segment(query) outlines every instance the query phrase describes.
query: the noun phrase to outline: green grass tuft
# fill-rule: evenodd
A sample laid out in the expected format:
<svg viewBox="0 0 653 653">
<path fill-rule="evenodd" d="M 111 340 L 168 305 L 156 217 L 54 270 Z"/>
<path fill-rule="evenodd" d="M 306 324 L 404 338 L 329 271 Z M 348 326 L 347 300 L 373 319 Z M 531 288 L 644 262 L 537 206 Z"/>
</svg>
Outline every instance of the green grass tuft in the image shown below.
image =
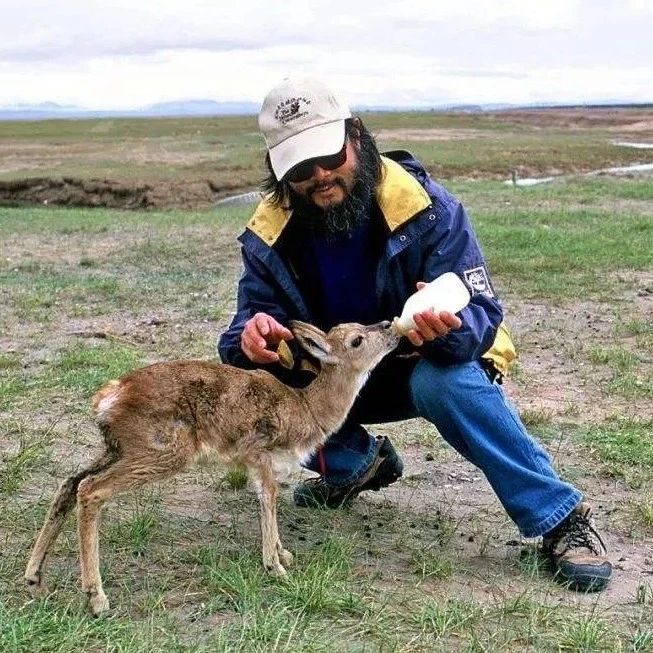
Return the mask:
<svg viewBox="0 0 653 653">
<path fill-rule="evenodd" d="M 420 612 L 415 615 L 414 620 L 422 629 L 424 633 L 433 634 L 436 638 L 449 637 L 462 637 L 466 635 L 472 630 L 474 625 L 483 615 L 483 609 L 478 605 L 470 602 L 453 599 L 447 599 L 443 601 L 430 600 L 425 603 Z"/>
<path fill-rule="evenodd" d="M 585 431 L 584 436 L 585 440 L 598 454 L 602 460 L 606 462 L 641 467 L 653 473 L 653 421 L 625 417 L 607 420 L 601 424 L 592 426 Z"/>
<path fill-rule="evenodd" d="M 411 562 L 411 569 L 423 579 L 446 579 L 452 576 L 455 568 L 454 563 L 450 556 L 437 544 L 415 550 L 412 555 Z"/>
<path fill-rule="evenodd" d="M 110 618 L 93 620 L 79 607 L 73 604 L 63 605 L 57 602 L 47 600 L 42 602 L 32 602 L 19 609 L 13 609 L 0 602 L 0 649 L 4 653 L 69 653 L 85 651 L 105 651 L 131 653 L 151 653 L 156 650 L 176 653 L 198 651 L 183 644 L 167 621 L 135 623 L 129 620 Z"/>
<path fill-rule="evenodd" d="M 559 651 L 571 651 L 579 653 L 614 650 L 615 641 L 613 631 L 603 620 L 591 616 L 570 617 L 561 626 L 560 634 L 556 641 Z"/>
<path fill-rule="evenodd" d="M 30 476 L 33 471 L 42 465 L 45 455 L 53 440 L 52 429 L 25 429 L 16 424 L 9 428 L 5 435 L 18 438 L 18 450 L 14 453 L 8 453 L 0 454 L 0 494 L 10 495 L 16 492 Z"/>
<path fill-rule="evenodd" d="M 246 466 L 235 464 L 231 464 L 221 479 L 230 489 L 239 490 L 246 487 L 248 480 L 248 472 Z"/>
<path fill-rule="evenodd" d="M 89 395 L 106 382 L 130 372 L 141 364 L 142 358 L 142 353 L 133 347 L 111 342 L 95 346 L 79 341 L 70 348 L 62 352 L 53 363 L 47 377 L 47 384 L 54 384 Z"/>
</svg>

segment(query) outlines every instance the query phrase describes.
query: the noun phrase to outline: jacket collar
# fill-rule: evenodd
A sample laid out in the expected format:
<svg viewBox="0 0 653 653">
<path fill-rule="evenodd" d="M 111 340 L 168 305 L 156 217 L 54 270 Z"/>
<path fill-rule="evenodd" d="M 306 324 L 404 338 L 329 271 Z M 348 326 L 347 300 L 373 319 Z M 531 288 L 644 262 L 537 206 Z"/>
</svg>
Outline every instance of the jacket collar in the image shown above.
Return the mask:
<svg viewBox="0 0 653 653">
<path fill-rule="evenodd" d="M 431 201 L 427 193 L 417 180 L 399 164 L 386 157 L 382 156 L 382 178 L 375 192 L 376 200 L 390 231 L 394 231 L 417 214 L 430 206 Z M 291 217 L 292 211 L 279 207 L 273 206 L 264 198 L 259 204 L 247 226 L 253 232 L 257 235 L 267 244 L 271 246 L 276 242 Z"/>
</svg>

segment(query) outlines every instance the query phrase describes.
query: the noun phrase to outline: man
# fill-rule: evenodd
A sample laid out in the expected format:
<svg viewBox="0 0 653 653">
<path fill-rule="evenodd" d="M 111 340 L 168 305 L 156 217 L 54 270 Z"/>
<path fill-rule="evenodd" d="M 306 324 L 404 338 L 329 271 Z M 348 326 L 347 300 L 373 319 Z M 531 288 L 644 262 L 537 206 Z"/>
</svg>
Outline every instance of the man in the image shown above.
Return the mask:
<svg viewBox="0 0 653 653">
<path fill-rule="evenodd" d="M 306 383 L 299 365 L 289 372 L 280 365 L 278 345 L 293 340 L 287 325 L 292 318 L 311 322 L 325 330 L 340 322 L 374 323 L 400 314 L 406 299 L 422 284 L 453 270 L 471 291 L 471 302 L 459 314 L 423 312 L 413 316 L 417 328 L 409 332 L 402 346 L 378 366 L 361 392 L 345 424 L 305 466 L 320 475 L 299 485 L 293 494 L 296 505 L 339 507 L 363 491 L 387 487 L 402 475 L 403 464 L 388 438 L 373 438 L 361 424 L 400 420 L 419 416 L 429 420 L 457 451 L 482 470 L 511 518 L 525 537 L 543 536 L 543 547 L 553 561 L 558 578 L 579 591 L 605 588 L 613 572 L 603 543 L 591 524 L 589 508 L 576 488 L 558 478 L 544 449 L 530 437 L 499 385 L 515 352 L 502 320 L 502 311 L 466 212 L 458 200 L 430 178 L 423 166 L 405 151 L 379 154 L 371 134 L 332 91 L 317 79 L 286 79 L 266 96 L 258 119 L 268 148 L 266 194 L 240 238 L 244 271 L 239 283 L 237 313 L 218 343 L 222 360 L 240 367 L 264 367 L 289 383 Z"/>
</svg>

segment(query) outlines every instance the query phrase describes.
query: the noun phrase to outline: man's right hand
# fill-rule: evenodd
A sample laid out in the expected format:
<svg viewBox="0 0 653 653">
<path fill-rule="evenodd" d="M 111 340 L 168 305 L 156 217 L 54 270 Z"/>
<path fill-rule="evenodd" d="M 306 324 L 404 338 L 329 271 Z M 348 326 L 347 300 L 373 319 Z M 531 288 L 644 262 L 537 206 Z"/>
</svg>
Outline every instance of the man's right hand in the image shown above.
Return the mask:
<svg viewBox="0 0 653 653">
<path fill-rule="evenodd" d="M 269 315 L 260 311 L 247 321 L 241 335 L 241 349 L 250 360 L 257 364 L 265 364 L 279 362 L 279 355 L 271 348 L 275 349 L 279 342 L 294 339 L 291 331 L 282 325 Z"/>
</svg>

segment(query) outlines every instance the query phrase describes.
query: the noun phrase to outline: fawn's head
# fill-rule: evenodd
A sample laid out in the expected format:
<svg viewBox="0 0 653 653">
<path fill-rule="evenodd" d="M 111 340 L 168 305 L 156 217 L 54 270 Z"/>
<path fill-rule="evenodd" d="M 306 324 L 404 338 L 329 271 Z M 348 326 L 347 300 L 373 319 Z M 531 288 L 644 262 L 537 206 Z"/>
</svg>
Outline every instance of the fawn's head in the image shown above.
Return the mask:
<svg viewBox="0 0 653 653">
<path fill-rule="evenodd" d="M 299 321 L 291 321 L 290 327 L 299 344 L 312 356 L 319 361 L 323 369 L 327 366 L 339 366 L 344 373 L 351 373 L 358 376 L 367 374 L 380 362 L 382 358 L 397 346 L 399 338 L 391 328 L 390 322 L 385 321 L 369 326 L 353 323 L 341 324 L 332 328 L 326 334 L 315 326 Z"/>
</svg>

